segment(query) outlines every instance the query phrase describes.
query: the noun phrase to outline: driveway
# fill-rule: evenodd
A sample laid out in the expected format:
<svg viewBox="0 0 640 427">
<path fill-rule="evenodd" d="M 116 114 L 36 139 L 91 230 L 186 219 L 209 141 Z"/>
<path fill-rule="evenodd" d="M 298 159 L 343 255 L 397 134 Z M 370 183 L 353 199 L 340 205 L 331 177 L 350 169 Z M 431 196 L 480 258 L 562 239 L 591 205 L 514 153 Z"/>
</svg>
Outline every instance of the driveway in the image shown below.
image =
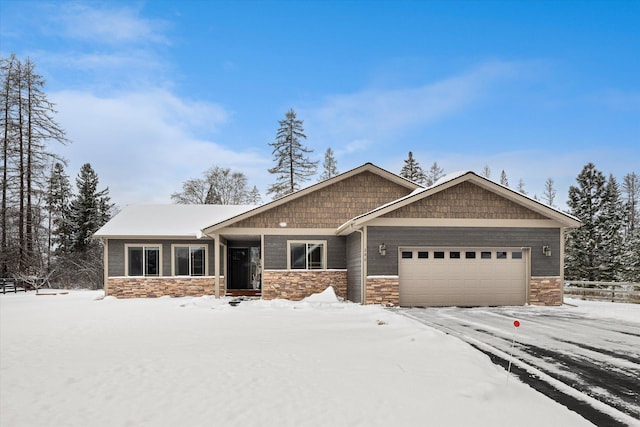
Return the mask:
<svg viewBox="0 0 640 427">
<path fill-rule="evenodd" d="M 462 339 L 489 356 L 496 363 L 506 368 L 512 360 L 511 371 L 526 383 L 573 410 L 597 425 L 640 425 L 640 323 L 633 323 L 619 319 L 595 318 L 566 305 L 561 307 L 489 307 L 467 308 L 452 307 L 440 308 L 396 308 L 399 313 Z M 518 329 L 513 326 L 516 319 L 521 323 Z"/>
</svg>

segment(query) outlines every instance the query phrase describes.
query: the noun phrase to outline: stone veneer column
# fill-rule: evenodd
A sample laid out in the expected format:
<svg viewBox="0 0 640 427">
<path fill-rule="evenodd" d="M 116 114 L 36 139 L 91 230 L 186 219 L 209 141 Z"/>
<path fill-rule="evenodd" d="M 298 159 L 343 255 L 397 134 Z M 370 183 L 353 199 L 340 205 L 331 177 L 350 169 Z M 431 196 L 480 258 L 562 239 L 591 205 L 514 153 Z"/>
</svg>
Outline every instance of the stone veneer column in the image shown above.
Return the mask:
<svg viewBox="0 0 640 427">
<path fill-rule="evenodd" d="M 557 276 L 553 276 L 551 277 L 531 277 L 530 282 L 530 297 L 529 302 L 533 305 L 558 306 L 563 304 L 563 285 L 561 277 Z"/>
<path fill-rule="evenodd" d="M 300 300 L 310 295 L 324 291 L 328 286 L 332 286 L 337 296 L 344 299 L 347 299 L 347 270 L 264 270 L 262 277 L 262 298 L 268 300 L 277 299 Z"/>
<path fill-rule="evenodd" d="M 379 304 L 387 306 L 395 306 L 399 305 L 399 276 L 368 276 L 366 280 L 366 304 Z"/>
</svg>

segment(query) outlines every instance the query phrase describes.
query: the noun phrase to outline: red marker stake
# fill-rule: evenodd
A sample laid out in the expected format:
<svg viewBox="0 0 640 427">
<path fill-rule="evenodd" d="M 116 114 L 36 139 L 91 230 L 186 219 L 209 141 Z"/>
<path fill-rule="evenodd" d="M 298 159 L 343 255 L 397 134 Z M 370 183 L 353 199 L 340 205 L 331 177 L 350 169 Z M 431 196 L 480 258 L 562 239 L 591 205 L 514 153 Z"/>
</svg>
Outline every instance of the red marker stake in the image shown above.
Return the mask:
<svg viewBox="0 0 640 427">
<path fill-rule="evenodd" d="M 520 324 L 519 320 L 514 320 L 513 324 L 514 326 L 514 332 L 511 349 L 510 350 L 510 358 L 508 367 L 507 380 L 507 385 L 508 383 L 513 357 L 513 351 L 517 329 L 518 327 L 519 329 Z"/>
</svg>

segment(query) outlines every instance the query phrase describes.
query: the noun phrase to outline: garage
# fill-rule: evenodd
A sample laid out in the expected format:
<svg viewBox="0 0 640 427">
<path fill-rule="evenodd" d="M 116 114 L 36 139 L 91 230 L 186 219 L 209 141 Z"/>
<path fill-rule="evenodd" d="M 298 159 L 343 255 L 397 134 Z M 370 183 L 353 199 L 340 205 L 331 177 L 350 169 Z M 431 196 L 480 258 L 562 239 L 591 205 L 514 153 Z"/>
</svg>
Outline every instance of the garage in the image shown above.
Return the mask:
<svg viewBox="0 0 640 427">
<path fill-rule="evenodd" d="M 519 248 L 457 248 L 401 247 L 398 252 L 399 282 L 399 302 L 401 306 L 476 306 L 521 305 L 526 304 L 527 286 L 526 276 L 527 252 Z"/>
</svg>

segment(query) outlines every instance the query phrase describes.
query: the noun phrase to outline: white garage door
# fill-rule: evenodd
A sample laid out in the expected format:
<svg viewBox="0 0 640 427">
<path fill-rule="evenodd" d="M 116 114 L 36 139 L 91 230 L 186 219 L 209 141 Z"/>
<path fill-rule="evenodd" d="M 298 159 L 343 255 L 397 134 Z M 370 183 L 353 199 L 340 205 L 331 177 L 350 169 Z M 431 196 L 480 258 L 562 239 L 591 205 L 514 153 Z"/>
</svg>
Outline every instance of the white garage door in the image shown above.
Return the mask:
<svg viewBox="0 0 640 427">
<path fill-rule="evenodd" d="M 482 306 L 505 305 L 523 305 L 526 301 L 526 270 L 525 255 L 521 249 L 507 248 L 399 248 L 399 300 L 401 306 Z"/>
</svg>

